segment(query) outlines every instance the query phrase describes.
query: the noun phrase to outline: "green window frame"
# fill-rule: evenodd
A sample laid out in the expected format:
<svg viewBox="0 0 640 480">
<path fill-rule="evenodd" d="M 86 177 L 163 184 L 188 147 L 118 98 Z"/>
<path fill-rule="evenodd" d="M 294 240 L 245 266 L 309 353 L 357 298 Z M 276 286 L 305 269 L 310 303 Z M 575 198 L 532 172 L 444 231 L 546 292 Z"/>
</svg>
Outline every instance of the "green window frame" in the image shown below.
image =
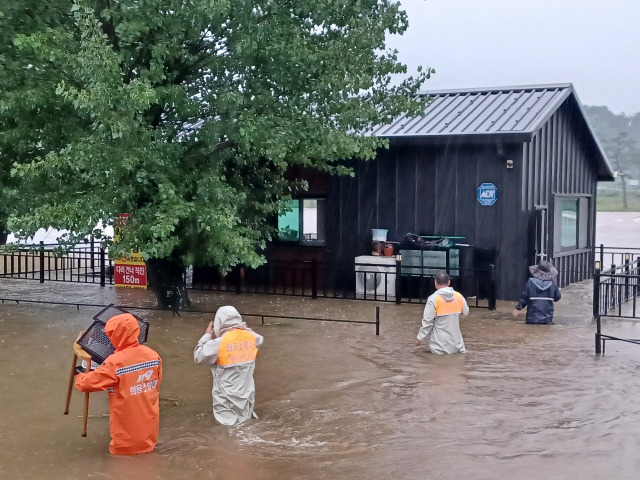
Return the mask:
<svg viewBox="0 0 640 480">
<path fill-rule="evenodd" d="M 278 216 L 278 241 L 285 243 L 294 243 L 302 245 L 315 246 L 321 246 L 326 245 L 326 199 L 317 197 L 309 197 L 294 199 L 288 202 L 285 208 Z"/>
</svg>

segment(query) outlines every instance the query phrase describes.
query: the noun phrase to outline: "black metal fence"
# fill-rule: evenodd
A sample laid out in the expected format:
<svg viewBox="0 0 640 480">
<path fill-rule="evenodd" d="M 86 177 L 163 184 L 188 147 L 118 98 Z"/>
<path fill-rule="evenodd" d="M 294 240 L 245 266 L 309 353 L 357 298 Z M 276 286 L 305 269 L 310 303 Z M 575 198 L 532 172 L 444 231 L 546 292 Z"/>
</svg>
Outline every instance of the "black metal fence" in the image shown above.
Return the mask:
<svg viewBox="0 0 640 480">
<path fill-rule="evenodd" d="M 375 317 L 374 321 L 366 320 L 342 319 L 319 317 L 309 317 L 285 315 L 240 312 L 241 317 L 254 317 L 261 318 L 261 324 L 265 326 L 265 319 L 316 321 L 325 322 L 333 322 L 353 324 L 371 325 L 375 325 L 375 332 L 376 336 L 380 336 L 380 322 L 381 318 L 380 311 L 380 306 L 376 306 L 375 313 Z M 18 304 L 42 304 L 64 306 L 74 306 L 78 310 L 82 307 L 93 307 L 104 308 L 108 305 L 72 302 L 33 300 L 17 298 L 9 298 L 1 297 L 0 303 L 10 302 Z M 180 312 L 173 310 L 141 306 L 133 306 L 121 305 L 118 307 L 128 311 L 133 310 L 163 311 L 167 312 L 171 311 L 173 315 L 187 314 L 191 313 L 201 315 L 205 314 L 214 315 L 216 311 L 196 310 L 187 310 Z"/>
<path fill-rule="evenodd" d="M 629 339 L 616 337 L 602 333 L 601 317 L 627 318 L 631 319 L 638 318 L 638 295 L 640 295 L 640 249 L 606 249 L 601 246 L 600 258 L 608 258 L 609 254 L 613 260 L 620 258 L 623 262 L 617 265 L 613 263 L 609 268 L 601 270 L 602 265 L 601 261 L 597 262 L 594 275 L 593 292 L 593 315 L 596 319 L 597 329 L 595 336 L 595 348 L 597 354 L 604 353 L 606 340 L 616 340 L 640 344 L 640 339 Z"/>
<path fill-rule="evenodd" d="M 635 247 L 631 248 L 627 247 L 606 247 L 602 244 L 598 247 L 596 247 L 594 257 L 596 261 L 600 261 L 601 269 L 605 270 L 605 266 L 616 265 L 621 265 L 628 262 L 633 264 L 640 256 L 640 248 Z"/>
<path fill-rule="evenodd" d="M 198 269 L 194 273 L 192 282 L 185 281 L 187 287 L 196 290 L 231 291 L 238 293 L 256 293 L 299 296 L 315 298 L 335 298 L 403 303 L 425 303 L 429 295 L 434 292 L 433 277 L 438 270 L 449 272 L 452 286 L 466 297 L 472 307 L 495 309 L 495 269 L 492 264 L 482 268 L 471 268 L 449 264 L 434 264 L 406 265 L 398 255 L 383 265 L 376 263 L 362 263 L 350 264 L 313 261 L 287 262 L 270 262 L 257 268 L 238 267 L 223 276 L 216 268 Z M 103 286 L 114 283 L 114 263 L 98 243 L 87 242 L 70 249 L 62 249 L 59 245 L 41 244 L 16 247 L 0 252 L 0 277 L 34 280 L 85 283 L 98 283 Z"/>
<path fill-rule="evenodd" d="M 307 296 L 313 298 L 336 298 L 404 303 L 425 303 L 429 295 L 435 291 L 433 278 L 437 271 L 448 271 L 451 278 L 451 285 L 469 299 L 472 307 L 495 309 L 496 296 L 495 269 L 493 265 L 483 268 L 442 267 L 436 265 L 406 266 L 398 259 L 391 264 L 367 263 L 344 264 L 321 262 L 315 260 L 296 262 L 271 262 L 255 269 L 240 267 L 223 276 L 216 269 L 196 270 L 190 288 L 198 290 L 233 291 L 241 293 L 270 294 L 300 296 Z"/>
<path fill-rule="evenodd" d="M 0 251 L 0 277 L 33 280 L 37 280 L 41 283 L 52 281 L 86 283 L 113 284 L 113 261 L 108 258 L 105 250 L 101 248 L 100 244 L 91 242 L 80 244 L 71 249 L 64 249 L 56 244 L 47 244 L 40 242 L 40 244 L 11 247 L 4 251 Z"/>
</svg>

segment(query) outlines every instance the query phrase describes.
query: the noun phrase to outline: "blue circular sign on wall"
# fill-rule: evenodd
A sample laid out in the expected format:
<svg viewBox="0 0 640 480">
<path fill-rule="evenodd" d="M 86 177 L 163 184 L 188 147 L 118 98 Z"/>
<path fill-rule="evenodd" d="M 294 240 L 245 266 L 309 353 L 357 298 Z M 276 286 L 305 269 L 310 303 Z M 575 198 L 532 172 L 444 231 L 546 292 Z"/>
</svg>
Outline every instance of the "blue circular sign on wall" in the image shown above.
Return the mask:
<svg viewBox="0 0 640 480">
<path fill-rule="evenodd" d="M 483 183 L 478 187 L 477 194 L 477 199 L 480 204 L 486 206 L 494 205 L 497 200 L 497 188 L 494 184 L 490 183 Z"/>
</svg>

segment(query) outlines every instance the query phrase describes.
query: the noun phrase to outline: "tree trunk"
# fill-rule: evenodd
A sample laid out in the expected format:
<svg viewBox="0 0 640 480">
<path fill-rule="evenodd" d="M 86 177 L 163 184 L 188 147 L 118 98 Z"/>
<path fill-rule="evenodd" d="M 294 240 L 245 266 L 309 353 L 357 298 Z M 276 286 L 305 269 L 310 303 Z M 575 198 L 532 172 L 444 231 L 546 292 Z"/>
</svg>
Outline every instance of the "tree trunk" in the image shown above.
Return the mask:
<svg viewBox="0 0 640 480">
<path fill-rule="evenodd" d="M 0 221 L 0 245 L 2 245 L 6 244 L 6 242 L 8 235 L 9 231 L 6 231 L 6 223 L 2 221 Z"/>
<path fill-rule="evenodd" d="M 163 259 L 151 259 L 146 262 L 150 286 L 156 294 L 159 308 L 168 309 L 174 311 L 184 309 L 190 306 L 189 296 L 184 283 L 183 276 L 184 270 L 181 263 L 169 258 Z"/>
<path fill-rule="evenodd" d="M 623 209 L 626 210 L 628 209 L 627 199 L 626 184 L 625 175 L 621 174 L 622 187 L 623 203 Z"/>
</svg>

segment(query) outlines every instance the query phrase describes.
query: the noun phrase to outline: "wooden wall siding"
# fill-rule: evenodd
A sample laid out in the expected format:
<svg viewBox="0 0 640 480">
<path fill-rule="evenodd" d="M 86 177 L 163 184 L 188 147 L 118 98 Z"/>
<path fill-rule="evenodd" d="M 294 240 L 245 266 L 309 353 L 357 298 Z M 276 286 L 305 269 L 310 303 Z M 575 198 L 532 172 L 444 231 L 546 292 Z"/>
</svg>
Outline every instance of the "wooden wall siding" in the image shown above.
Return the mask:
<svg viewBox="0 0 640 480">
<path fill-rule="evenodd" d="M 436 183 L 435 176 L 437 171 L 435 163 L 437 160 L 436 151 L 429 152 L 428 150 L 419 150 L 414 148 L 412 153 L 416 167 L 416 188 L 417 208 L 415 208 L 415 225 L 413 230 L 406 230 L 416 233 L 436 231 L 436 216 L 434 213 L 437 207 L 436 191 L 433 185 Z M 402 229 L 396 229 L 397 235 L 402 235 Z M 398 190 L 397 194 L 402 196 L 402 191 Z M 400 213 L 399 209 L 396 214 Z"/>
<path fill-rule="evenodd" d="M 384 163 L 386 168 L 395 170 L 394 175 L 396 180 L 393 195 L 395 200 L 393 206 L 389 206 L 389 211 L 394 213 L 395 221 L 388 216 L 380 215 L 377 219 L 377 227 L 389 229 L 389 239 L 399 240 L 401 232 L 416 232 L 417 228 L 416 221 L 416 211 L 420 208 L 418 198 L 417 175 L 426 175 L 431 177 L 432 173 L 429 168 L 429 162 L 420 163 L 417 152 L 404 148 L 398 152 L 394 152 L 399 156 L 391 154 L 387 155 L 377 164 L 381 167 Z M 433 195 L 433 191 L 428 192 L 420 192 L 420 195 Z M 366 237 L 368 232 L 363 232 Z M 379 197 L 375 200 L 379 203 Z"/>
<path fill-rule="evenodd" d="M 559 271 L 558 282 L 559 286 L 565 286 L 571 283 L 578 282 L 592 277 L 591 269 L 593 264 L 592 252 L 582 251 L 578 253 L 559 257 L 553 260 L 554 264 Z"/>
<path fill-rule="evenodd" d="M 356 215 L 359 244 L 359 251 L 365 253 L 371 250 L 371 228 L 378 228 L 378 220 L 377 211 L 379 195 L 377 170 L 374 163 L 367 162 L 364 167 L 357 174 L 357 199 L 358 211 Z M 369 232 L 369 239 L 365 238 L 360 232 Z M 376 201 L 371 201 L 373 196 Z M 345 219 L 347 223 L 349 219 Z"/>
<path fill-rule="evenodd" d="M 531 140 L 523 145 L 522 196 L 524 210 L 533 211 L 535 205 L 548 205 L 547 226 L 548 235 L 545 249 L 561 274 L 559 279 L 561 286 L 592 277 L 590 254 L 584 251 L 559 255 L 553 259 L 553 211 L 555 194 L 566 194 L 585 195 L 590 197 L 589 208 L 590 226 L 595 226 L 595 209 L 597 170 L 594 153 L 585 147 L 583 141 L 589 134 L 576 119 L 578 113 L 572 110 L 572 103 L 567 102 L 556 111 Z M 594 228 L 588 233 L 590 245 L 594 245 Z"/>
<path fill-rule="evenodd" d="M 523 231 L 526 236 L 527 216 L 520 208 L 519 196 L 520 186 L 521 144 L 501 145 L 499 154 L 497 145 L 462 145 L 452 141 L 448 146 L 397 145 L 388 150 L 381 151 L 375 161 L 354 163 L 355 178 L 343 177 L 336 179 L 338 195 L 328 195 L 329 209 L 339 212 L 339 218 L 330 229 L 327 245 L 336 261 L 352 263 L 355 256 L 371 253 L 371 228 L 388 228 L 388 239 L 398 241 L 408 232 L 424 235 L 453 235 L 466 237 L 466 243 L 499 251 L 495 269 L 506 272 L 498 276 L 498 289 L 500 298 L 516 298 L 522 285 L 512 286 L 517 271 L 509 267 L 521 256 L 522 268 L 526 267 L 525 252 L 521 253 Z M 498 189 L 498 200 L 494 206 L 482 206 L 477 200 L 477 189 L 481 183 L 493 183 Z M 506 158 L 514 160 L 514 169 L 506 169 Z"/>
</svg>

